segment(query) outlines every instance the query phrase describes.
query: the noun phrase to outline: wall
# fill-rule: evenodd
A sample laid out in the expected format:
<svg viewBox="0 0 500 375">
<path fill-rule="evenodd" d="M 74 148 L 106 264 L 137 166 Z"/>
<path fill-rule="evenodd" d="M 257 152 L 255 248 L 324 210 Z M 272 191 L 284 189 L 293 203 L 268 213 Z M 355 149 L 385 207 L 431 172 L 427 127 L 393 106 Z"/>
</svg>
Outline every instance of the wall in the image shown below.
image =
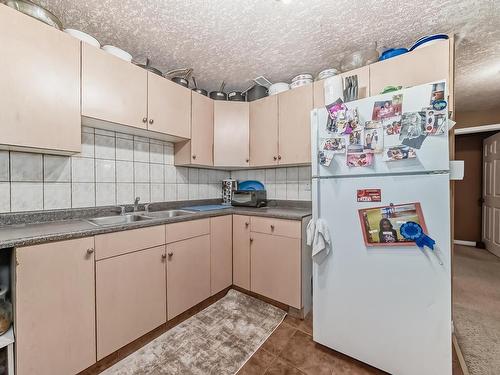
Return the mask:
<svg viewBox="0 0 500 375">
<path fill-rule="evenodd" d="M 311 166 L 306 166 L 302 167 L 290 167 L 232 171 L 230 176 L 237 180 L 256 180 L 260 181 L 264 184 L 267 191 L 267 195 L 268 199 L 290 200 L 311 200 Z"/>
<path fill-rule="evenodd" d="M 104 205 L 131 204 L 136 196 L 140 196 L 142 202 L 168 201 L 194 199 L 221 198 L 221 180 L 228 177 L 230 173 L 226 171 L 179 167 L 174 166 L 174 149 L 171 143 L 86 127 L 82 127 L 82 153 L 70 157 L 17 152 L 0 151 L 0 212 L 8 212 L 100 206 Z"/>
</svg>

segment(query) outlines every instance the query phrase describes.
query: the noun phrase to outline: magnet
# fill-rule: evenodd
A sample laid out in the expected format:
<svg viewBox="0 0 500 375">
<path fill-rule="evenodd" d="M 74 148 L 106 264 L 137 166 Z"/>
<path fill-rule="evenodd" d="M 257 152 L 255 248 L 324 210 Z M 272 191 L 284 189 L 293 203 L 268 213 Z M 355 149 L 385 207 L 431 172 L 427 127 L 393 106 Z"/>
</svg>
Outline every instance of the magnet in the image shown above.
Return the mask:
<svg viewBox="0 0 500 375">
<path fill-rule="evenodd" d="M 444 100 L 436 100 L 432 102 L 432 106 L 434 110 L 438 111 L 442 111 L 445 110 L 447 106 L 447 102 Z"/>
</svg>

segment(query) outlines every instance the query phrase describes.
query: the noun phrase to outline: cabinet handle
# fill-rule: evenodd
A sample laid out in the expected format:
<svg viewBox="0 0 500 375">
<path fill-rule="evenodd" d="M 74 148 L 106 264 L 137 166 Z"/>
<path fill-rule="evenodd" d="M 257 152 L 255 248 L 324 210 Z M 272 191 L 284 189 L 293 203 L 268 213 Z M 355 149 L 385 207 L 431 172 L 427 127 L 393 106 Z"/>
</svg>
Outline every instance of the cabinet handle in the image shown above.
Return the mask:
<svg viewBox="0 0 500 375">
<path fill-rule="evenodd" d="M 192 158 L 195 159 L 196 159 L 196 155 L 192 155 Z"/>
<path fill-rule="evenodd" d="M 172 252 L 168 252 L 168 256 L 171 257 L 175 254 Z"/>
<path fill-rule="evenodd" d="M 274 225 L 270 225 L 272 231 L 274 231 L 275 227 Z"/>
<path fill-rule="evenodd" d="M 278 158 L 279 157 L 275 156 L 272 158 L 276 161 Z"/>
<path fill-rule="evenodd" d="M 149 119 L 149 124 L 153 124 L 154 122 L 154 120 L 153 119 Z"/>
<path fill-rule="evenodd" d="M 167 258 L 167 255 L 166 254 L 162 254 L 161 257 L 163 260 Z"/>
<path fill-rule="evenodd" d="M 143 123 L 146 123 L 147 122 L 147 118 L 145 116 L 142 120 Z"/>
<path fill-rule="evenodd" d="M 245 227 L 248 227 L 249 226 L 249 222 L 245 222 Z"/>
<path fill-rule="evenodd" d="M 278 160 L 281 160 L 282 159 L 281 155 L 278 155 Z"/>
<path fill-rule="evenodd" d="M 254 239 L 252 238 L 250 238 L 250 242 L 253 242 Z"/>
<path fill-rule="evenodd" d="M 87 254 L 89 254 L 90 256 L 90 254 L 94 253 L 95 249 L 93 248 L 89 248 L 86 250 Z"/>
<path fill-rule="evenodd" d="M 249 161 L 248 157 L 246 160 L 247 164 Z"/>
</svg>

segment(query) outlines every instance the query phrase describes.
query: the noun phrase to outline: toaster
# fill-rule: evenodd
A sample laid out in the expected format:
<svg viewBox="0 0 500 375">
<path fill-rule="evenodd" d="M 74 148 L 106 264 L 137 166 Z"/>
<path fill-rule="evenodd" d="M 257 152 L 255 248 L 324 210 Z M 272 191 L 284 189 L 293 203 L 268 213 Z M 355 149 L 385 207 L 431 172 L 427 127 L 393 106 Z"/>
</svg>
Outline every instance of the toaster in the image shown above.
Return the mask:
<svg viewBox="0 0 500 375">
<path fill-rule="evenodd" d="M 260 207 L 263 207 L 267 205 L 267 197 L 266 190 L 234 190 L 231 202 L 232 206 Z"/>
</svg>

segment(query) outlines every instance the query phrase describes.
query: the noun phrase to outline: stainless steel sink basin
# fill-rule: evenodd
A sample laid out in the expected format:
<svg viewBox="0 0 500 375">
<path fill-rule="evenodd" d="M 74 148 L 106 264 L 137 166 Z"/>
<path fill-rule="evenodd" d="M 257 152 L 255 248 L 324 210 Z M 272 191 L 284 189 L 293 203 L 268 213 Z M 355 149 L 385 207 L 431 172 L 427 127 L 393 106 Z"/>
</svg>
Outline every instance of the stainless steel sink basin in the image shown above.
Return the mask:
<svg viewBox="0 0 500 375">
<path fill-rule="evenodd" d="M 142 221 L 149 220 L 153 219 L 151 217 L 147 217 L 143 215 L 133 214 L 128 214 L 126 215 L 122 215 L 102 217 L 88 219 L 88 223 L 89 222 L 95 225 L 101 226 L 112 225 L 124 224 Z"/>
<path fill-rule="evenodd" d="M 172 210 L 158 211 L 145 213 L 144 216 L 150 218 L 168 218 L 193 214 L 193 213 L 194 212 L 185 210 L 174 209 Z"/>
</svg>

